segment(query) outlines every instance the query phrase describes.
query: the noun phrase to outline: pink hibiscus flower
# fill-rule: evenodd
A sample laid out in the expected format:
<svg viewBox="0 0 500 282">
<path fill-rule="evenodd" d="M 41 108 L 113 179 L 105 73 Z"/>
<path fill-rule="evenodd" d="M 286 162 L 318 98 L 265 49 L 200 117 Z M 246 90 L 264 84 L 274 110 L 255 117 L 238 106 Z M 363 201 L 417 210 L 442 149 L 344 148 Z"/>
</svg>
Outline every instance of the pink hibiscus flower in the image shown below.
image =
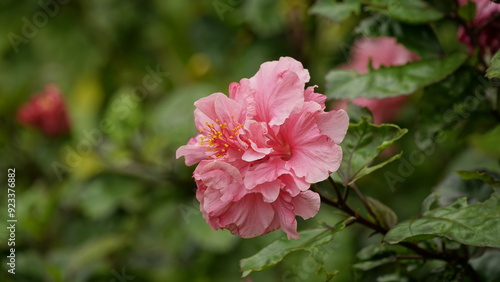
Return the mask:
<svg viewBox="0 0 500 282">
<path fill-rule="evenodd" d="M 48 136 L 57 136 L 67 134 L 70 130 L 70 123 L 65 104 L 59 89 L 56 85 L 50 84 L 45 87 L 43 92 L 38 94 L 33 97 L 17 111 L 17 118 L 20 123 L 25 125 L 32 126 L 38 129 Z"/>
<path fill-rule="evenodd" d="M 477 38 L 481 54 L 485 54 L 489 51 L 491 55 L 500 49 L 500 5 L 494 3 L 489 0 L 470 0 L 476 4 L 476 14 L 472 24 L 471 29 L 477 34 Z M 475 47 L 466 31 L 463 27 L 460 27 L 458 34 L 460 41 L 466 44 L 470 47 L 470 52 L 472 53 Z M 465 5 L 469 0 L 459 0 L 459 5 Z"/>
<path fill-rule="evenodd" d="M 397 43 L 395 38 L 387 37 L 379 37 L 377 38 L 365 38 L 357 41 L 353 47 L 354 51 L 351 62 L 340 67 L 344 69 L 353 69 L 361 73 L 368 73 L 368 66 L 370 61 L 374 69 L 384 66 L 393 66 L 402 65 L 412 61 L 418 60 L 418 55 L 409 51 L 403 46 Z M 393 121 L 398 115 L 401 108 L 407 103 L 408 97 L 407 95 L 393 97 L 380 99 L 356 98 L 352 102 L 361 106 L 366 107 L 372 111 L 374 118 L 374 123 L 379 124 Z M 341 101 L 335 105 L 335 108 L 345 108 L 345 101 Z"/>
<path fill-rule="evenodd" d="M 311 184 L 324 180 L 339 167 L 342 157 L 342 150 L 339 145 L 346 133 L 349 121 L 344 110 L 324 112 L 326 96 L 314 92 L 315 86 L 304 88 L 310 77 L 299 61 L 283 56 L 279 61 L 265 62 L 253 78 L 243 80 L 229 85 L 229 97 L 221 93 L 216 93 L 195 102 L 195 122 L 199 134 L 177 150 L 177 158 L 184 156 L 187 166 L 199 163 L 193 175 L 198 187 L 196 195 L 201 204 L 200 209 L 205 219 L 213 229 L 228 229 L 234 234 L 246 238 L 262 235 L 281 228 L 286 232 L 289 238 L 298 238 L 296 215 L 306 219 L 315 215 L 319 211 L 320 199 L 318 194 L 308 190 Z"/>
</svg>

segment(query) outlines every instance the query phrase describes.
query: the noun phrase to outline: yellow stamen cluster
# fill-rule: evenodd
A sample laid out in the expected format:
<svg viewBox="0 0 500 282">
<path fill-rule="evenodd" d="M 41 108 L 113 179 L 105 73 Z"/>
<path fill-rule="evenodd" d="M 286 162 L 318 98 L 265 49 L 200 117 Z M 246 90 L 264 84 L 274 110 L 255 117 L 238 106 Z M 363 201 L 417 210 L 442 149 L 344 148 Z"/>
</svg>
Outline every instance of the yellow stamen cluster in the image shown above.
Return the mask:
<svg viewBox="0 0 500 282">
<path fill-rule="evenodd" d="M 239 131 L 244 125 L 238 125 L 230 130 L 226 122 L 222 123 L 217 119 L 215 119 L 216 124 L 206 122 L 205 125 L 207 127 L 202 127 L 198 130 L 201 135 L 199 144 L 205 146 L 209 152 L 210 151 L 214 152 L 214 156 L 218 158 L 229 158 L 227 152 L 230 147 L 236 148 L 240 151 L 236 140 L 236 136 L 239 135 Z M 232 115 L 231 118 L 235 118 Z"/>
</svg>

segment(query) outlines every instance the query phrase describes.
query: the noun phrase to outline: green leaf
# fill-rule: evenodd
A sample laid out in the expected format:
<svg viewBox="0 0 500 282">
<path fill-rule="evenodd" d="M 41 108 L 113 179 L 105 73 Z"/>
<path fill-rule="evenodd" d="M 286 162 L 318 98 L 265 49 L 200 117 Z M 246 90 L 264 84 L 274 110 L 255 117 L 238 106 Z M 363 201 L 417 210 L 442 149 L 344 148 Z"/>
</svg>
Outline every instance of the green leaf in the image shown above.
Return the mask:
<svg viewBox="0 0 500 282">
<path fill-rule="evenodd" d="M 490 78 L 491 79 L 496 78 L 500 78 L 500 50 L 495 53 L 491 60 L 491 63 L 486 72 L 486 77 Z"/>
<path fill-rule="evenodd" d="M 458 14 L 460 17 L 468 22 L 473 22 L 471 21 L 475 18 L 476 12 L 476 5 L 474 2 L 470 1 L 468 1 L 468 2 L 458 8 Z"/>
<path fill-rule="evenodd" d="M 398 220 L 397 216 L 393 210 L 384 204 L 379 201 L 375 199 L 370 197 L 366 197 L 366 199 L 367 203 L 375 215 L 376 219 L 384 228 L 389 229 L 396 225 Z"/>
<path fill-rule="evenodd" d="M 357 124 L 350 124 L 345 138 L 342 143 L 343 153 L 343 158 L 339 169 L 337 172 L 345 185 L 349 185 L 364 176 L 384 166 L 400 157 L 402 153 L 396 155 L 374 166 L 369 166 L 373 161 L 382 151 L 390 146 L 397 140 L 407 133 L 407 129 L 402 129 L 395 125 L 389 124 L 385 124 L 378 126 L 368 123 L 365 117 Z"/>
<path fill-rule="evenodd" d="M 340 23 L 349 17 L 353 14 L 358 15 L 361 10 L 361 5 L 360 0 L 348 0 L 341 2 L 337 2 L 330 0 L 321 0 L 315 3 L 311 8 L 309 12 L 311 14 L 319 15 L 325 17 L 333 22 Z"/>
<path fill-rule="evenodd" d="M 463 244 L 484 247 L 500 247 L 500 238 L 498 235 L 500 232 L 500 199 L 499 194 L 494 193 L 492 197 L 484 202 L 468 205 L 466 197 L 459 199 L 450 205 L 438 208 L 425 213 L 422 217 L 401 222 L 387 233 L 384 239 L 387 243 L 395 244 L 402 241 L 415 240 L 421 240 L 425 238 L 438 236 L 447 238 Z"/>
<path fill-rule="evenodd" d="M 361 74 L 355 71 L 339 70 L 331 70 L 326 77 L 327 87 L 326 95 L 331 98 L 346 99 L 353 99 L 362 97 L 369 98 L 384 98 L 410 94 L 421 88 L 441 80 L 457 69 L 466 59 L 468 55 L 461 53 L 456 53 L 443 59 L 434 59 L 410 63 L 401 66 L 387 67 L 383 67 L 365 74 Z"/>
<path fill-rule="evenodd" d="M 282 261 L 286 255 L 301 250 L 310 252 L 313 258 L 317 260 L 321 260 L 321 255 L 318 254 L 319 250 L 318 247 L 331 241 L 334 235 L 335 234 L 341 231 L 346 227 L 346 223 L 354 219 L 350 217 L 331 227 L 325 227 L 299 232 L 300 238 L 296 240 L 288 240 L 286 237 L 273 242 L 253 256 L 240 261 L 240 267 L 243 272 L 242 277 L 246 277 L 252 272 L 257 271 L 261 271 Z M 317 261 L 321 264 L 323 262 Z"/>
<path fill-rule="evenodd" d="M 420 0 L 405 1 L 397 0 L 373 0 L 368 3 L 368 9 L 379 12 L 392 18 L 399 21 L 415 24 L 422 23 L 432 22 L 441 19 L 444 15 L 433 7 L 428 3 L 424 1 Z"/>
<path fill-rule="evenodd" d="M 456 173 L 464 180 L 480 180 L 494 187 L 496 187 L 500 186 L 500 180 L 494 179 L 496 178 L 492 175 L 486 172 L 473 171 L 457 170 Z"/>
</svg>

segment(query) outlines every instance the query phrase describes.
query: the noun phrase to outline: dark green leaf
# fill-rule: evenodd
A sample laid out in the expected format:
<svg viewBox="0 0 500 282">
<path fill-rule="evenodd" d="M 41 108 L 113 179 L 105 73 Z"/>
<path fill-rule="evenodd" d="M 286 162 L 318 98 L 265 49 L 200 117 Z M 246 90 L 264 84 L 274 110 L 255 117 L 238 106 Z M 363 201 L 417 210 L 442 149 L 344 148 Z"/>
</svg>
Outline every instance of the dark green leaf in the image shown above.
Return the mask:
<svg viewBox="0 0 500 282">
<path fill-rule="evenodd" d="M 425 23 L 440 20 L 443 16 L 443 14 L 437 10 L 428 3 L 424 1 L 420 0 L 405 1 L 397 0 L 371 0 L 368 4 L 370 10 L 376 11 L 395 19 L 399 21 L 416 24 L 421 23 Z"/>
<path fill-rule="evenodd" d="M 447 238 L 463 244 L 484 247 L 500 247 L 500 238 L 498 235 L 500 232 L 500 198 L 498 194 L 493 194 L 492 197 L 484 202 L 468 205 L 466 198 L 462 198 L 447 206 L 435 209 L 425 213 L 422 217 L 405 221 L 400 223 L 386 234 L 384 240 L 389 243 L 394 244 L 404 241 L 413 240 L 421 240 L 428 236 L 438 236 Z"/>
<path fill-rule="evenodd" d="M 319 0 L 316 4 L 312 6 L 309 12 L 313 14 L 322 16 L 334 22 L 340 23 L 349 17 L 353 14 L 359 15 L 361 9 L 361 5 L 360 0 L 348 0 L 341 2 L 337 2 L 330 0 Z"/>
<path fill-rule="evenodd" d="M 350 124 L 346 137 L 342 143 L 343 155 L 342 164 L 337 172 L 345 185 L 349 185 L 364 176 L 378 169 L 400 157 L 401 153 L 394 156 L 387 160 L 373 166 L 370 166 L 373 161 L 382 151 L 390 146 L 397 140 L 407 133 L 407 129 L 402 129 L 395 125 L 389 124 L 385 124 L 378 126 L 368 123 L 365 117 L 357 124 Z"/>
<path fill-rule="evenodd" d="M 497 51 L 493 57 L 492 57 L 490 66 L 488 68 L 485 76 L 491 79 L 496 78 L 500 78 L 500 50 L 498 51 Z"/>
<path fill-rule="evenodd" d="M 318 247 L 331 241 L 334 235 L 344 229 L 347 222 L 354 219 L 350 217 L 338 223 L 333 227 L 312 229 L 299 232 L 300 238 L 296 240 L 289 240 L 285 238 L 280 239 L 272 243 L 253 256 L 240 261 L 240 267 L 243 272 L 242 276 L 244 277 L 248 276 L 251 272 L 263 270 L 278 263 L 283 260 L 286 255 L 301 250 L 310 252 L 313 258 L 317 260 L 321 258 Z M 323 262 L 317 261 L 321 264 Z"/>
<path fill-rule="evenodd" d="M 383 67 L 365 74 L 361 74 L 355 71 L 337 70 L 333 70 L 328 73 L 326 77 L 327 85 L 327 94 L 330 98 L 345 99 L 353 99 L 362 97 L 369 98 L 384 98 L 410 94 L 421 88 L 441 80 L 457 69 L 466 59 L 467 55 L 460 53 L 456 53 L 443 59 L 437 59 L 415 62 L 400 66 L 388 67 Z"/>
<path fill-rule="evenodd" d="M 366 197 L 366 200 L 371 209 L 375 215 L 376 219 L 384 228 L 389 229 L 396 225 L 398 220 L 397 216 L 393 210 L 384 204 L 379 201 L 375 199 L 370 197 Z"/>
</svg>

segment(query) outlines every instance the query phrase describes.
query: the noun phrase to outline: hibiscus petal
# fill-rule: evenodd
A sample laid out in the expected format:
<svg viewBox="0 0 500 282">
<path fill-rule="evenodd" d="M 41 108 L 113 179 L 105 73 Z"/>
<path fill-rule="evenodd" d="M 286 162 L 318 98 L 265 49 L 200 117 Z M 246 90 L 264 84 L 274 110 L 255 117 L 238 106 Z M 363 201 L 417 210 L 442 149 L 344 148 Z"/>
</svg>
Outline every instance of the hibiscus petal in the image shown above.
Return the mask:
<svg viewBox="0 0 500 282">
<path fill-rule="evenodd" d="M 205 159 L 207 159 L 208 156 L 206 147 L 199 144 L 195 138 L 191 138 L 187 145 L 184 145 L 177 149 L 176 153 L 176 157 L 177 159 L 184 155 L 185 159 L 186 166 L 190 166 L 199 162 Z"/>
<path fill-rule="evenodd" d="M 283 184 L 280 180 L 273 180 L 275 181 L 268 182 L 258 185 L 254 188 L 253 187 L 252 192 L 257 192 L 263 195 L 264 202 L 268 203 L 272 203 L 273 202 L 277 199 L 281 189 L 284 185 Z"/>
<path fill-rule="evenodd" d="M 292 157 L 286 164 L 286 168 L 292 169 L 298 177 L 305 177 L 305 180 L 310 183 L 316 183 L 325 180 L 329 175 L 331 173 L 337 170 L 342 160 L 342 151 L 341 147 L 337 145 L 327 136 L 319 136 L 308 143 L 302 144 L 299 148 L 294 148 Z"/>
<path fill-rule="evenodd" d="M 275 212 L 275 216 L 279 221 L 280 228 L 287 233 L 288 239 L 298 239 L 299 235 L 297 232 L 297 222 L 293 210 L 294 208 L 291 202 L 291 196 L 285 192 L 281 192 L 279 197 L 272 205 Z"/>
<path fill-rule="evenodd" d="M 321 132 L 323 134 L 328 136 L 337 144 L 341 143 L 345 136 L 348 129 L 349 123 L 349 118 L 347 114 L 344 110 L 340 110 L 336 111 L 332 111 L 319 114 L 315 116 L 316 121 Z"/>
<path fill-rule="evenodd" d="M 226 228 L 228 228 L 233 234 L 238 235 L 244 238 L 251 238 L 256 236 L 263 235 L 267 228 L 272 222 L 274 215 L 273 207 L 271 205 L 264 202 L 261 194 L 255 193 L 251 193 L 242 198 L 240 201 L 231 204 L 224 214 L 219 217 L 219 223 Z"/>
<path fill-rule="evenodd" d="M 319 194 L 309 190 L 300 193 L 300 194 L 293 198 L 292 203 L 294 207 L 294 211 L 295 215 L 301 216 L 304 220 L 313 217 L 318 213 L 320 206 L 320 198 Z"/>
</svg>

